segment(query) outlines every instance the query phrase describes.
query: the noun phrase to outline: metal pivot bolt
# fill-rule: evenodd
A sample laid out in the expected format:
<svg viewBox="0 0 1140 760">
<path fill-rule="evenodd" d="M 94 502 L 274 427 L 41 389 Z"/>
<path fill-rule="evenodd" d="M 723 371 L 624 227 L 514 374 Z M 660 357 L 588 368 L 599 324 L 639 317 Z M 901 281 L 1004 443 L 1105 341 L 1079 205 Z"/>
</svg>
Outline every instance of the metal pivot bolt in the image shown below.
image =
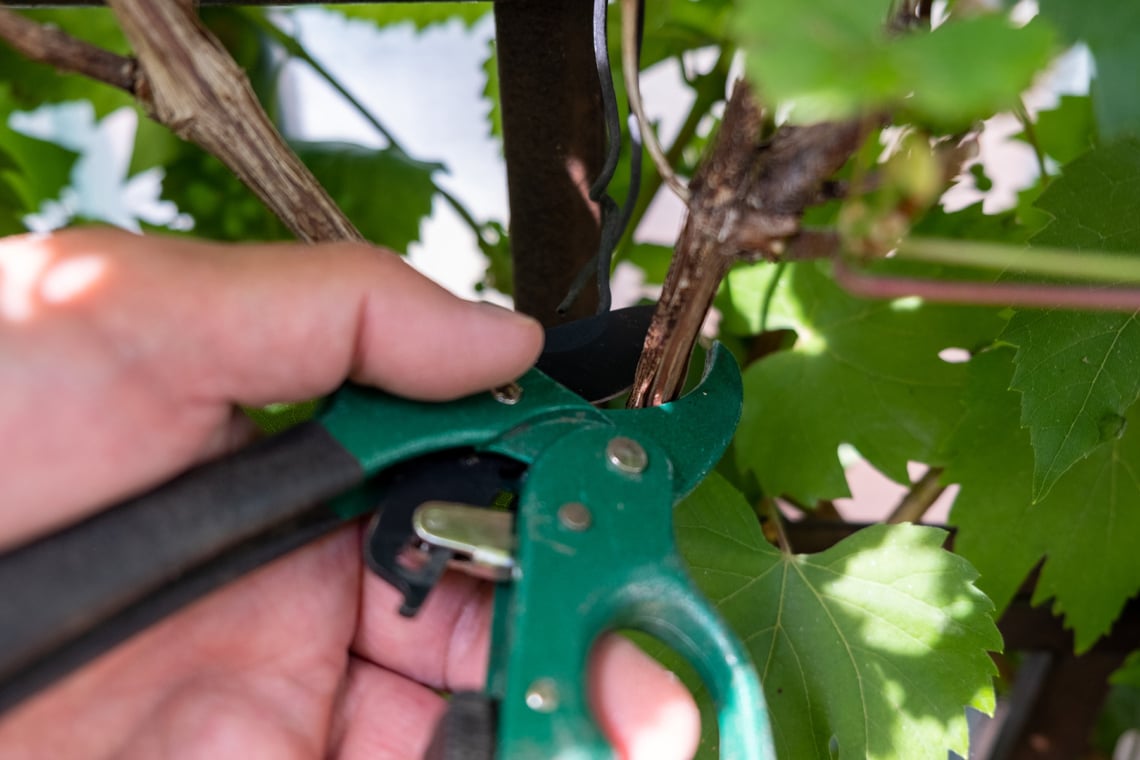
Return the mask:
<svg viewBox="0 0 1140 760">
<path fill-rule="evenodd" d="M 525 697 L 527 706 L 534 711 L 544 713 L 550 713 L 557 709 L 559 701 L 559 694 L 556 682 L 549 678 L 540 678 L 533 682 L 528 689 Z"/>
<path fill-rule="evenodd" d="M 636 441 L 628 437 L 620 436 L 610 440 L 606 448 L 606 458 L 611 467 L 621 472 L 631 474 L 641 474 L 648 465 L 648 456 L 644 448 Z"/>
<path fill-rule="evenodd" d="M 567 529 L 580 532 L 589 529 L 592 523 L 592 515 L 588 507 L 579 502 L 568 502 L 560 507 L 558 511 L 558 517 L 561 524 Z"/>
<path fill-rule="evenodd" d="M 523 389 L 518 383 L 513 382 L 506 385 L 497 387 L 492 390 L 492 394 L 495 400 L 500 403 L 506 405 L 515 405 L 520 401 L 523 394 Z"/>
</svg>

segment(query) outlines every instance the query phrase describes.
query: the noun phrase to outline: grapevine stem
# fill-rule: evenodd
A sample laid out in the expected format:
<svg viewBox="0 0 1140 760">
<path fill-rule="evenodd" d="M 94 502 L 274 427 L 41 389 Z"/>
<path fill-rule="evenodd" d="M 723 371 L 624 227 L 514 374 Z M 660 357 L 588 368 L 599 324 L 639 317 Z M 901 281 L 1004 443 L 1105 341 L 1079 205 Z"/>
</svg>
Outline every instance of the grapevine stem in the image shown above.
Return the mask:
<svg viewBox="0 0 1140 760">
<path fill-rule="evenodd" d="M 1002 244 L 934 238 L 912 237 L 899 244 L 898 258 L 1003 271 L 1012 270 L 1033 274 L 1116 283 L 1140 283 L 1140 254 L 1114 253 L 1109 254 L 1069 249 L 1043 247 L 1023 248 Z"/>
<path fill-rule="evenodd" d="M 638 0 L 622 0 L 622 51 L 623 73 L 630 105 L 640 125 L 644 144 L 664 181 L 681 200 L 687 203 L 690 195 L 689 190 L 680 180 L 674 172 L 657 137 L 645 111 L 640 92 L 637 36 L 638 32 Z"/>
<path fill-rule="evenodd" d="M 897 524 L 906 522 L 917 523 L 945 490 L 945 486 L 941 484 L 940 479 L 944 468 L 936 467 L 930 467 L 912 486 L 908 493 L 904 496 L 886 520 L 887 524 Z"/>
<path fill-rule="evenodd" d="M 772 303 L 779 283 L 785 273 L 787 266 L 787 262 L 779 262 L 773 275 L 765 290 L 762 303 L 759 328 L 761 332 L 767 332 L 768 328 L 768 320 Z"/>
<path fill-rule="evenodd" d="M 761 506 L 765 514 L 775 531 L 776 542 L 778 547 L 784 554 L 792 554 L 792 548 L 786 528 L 784 524 L 784 518 L 775 499 L 771 498 L 764 498 L 761 502 Z"/>
<path fill-rule="evenodd" d="M 1006 306 L 1032 308 L 1061 308 L 1100 311 L 1140 311 L 1140 288 L 1084 287 L 1021 283 L 986 283 L 945 281 L 897 277 L 885 277 L 861 274 L 850 269 L 841 257 L 834 260 L 833 271 L 837 283 L 847 291 L 860 297 L 876 299 L 892 299 L 906 297 L 918 297 L 928 301 L 978 305 Z"/>
<path fill-rule="evenodd" d="M 677 164 L 681 159 L 684 150 L 694 138 L 702 120 L 708 113 L 714 103 L 724 97 L 728 68 L 734 50 L 724 49 L 710 72 L 695 79 L 695 100 L 673 143 L 666 153 L 666 158 L 670 166 Z M 663 181 L 660 175 L 653 172 L 646 172 L 646 184 L 640 193 L 625 234 L 627 242 L 631 240 L 638 226 L 656 195 Z"/>
<path fill-rule="evenodd" d="M 1039 184 L 1043 187 L 1049 180 L 1044 154 L 1040 146 L 1035 126 L 1023 102 L 1020 98 L 1014 111 L 1016 117 L 1020 122 L 1025 133 L 1025 137 L 1033 149 L 1040 176 Z"/>
</svg>

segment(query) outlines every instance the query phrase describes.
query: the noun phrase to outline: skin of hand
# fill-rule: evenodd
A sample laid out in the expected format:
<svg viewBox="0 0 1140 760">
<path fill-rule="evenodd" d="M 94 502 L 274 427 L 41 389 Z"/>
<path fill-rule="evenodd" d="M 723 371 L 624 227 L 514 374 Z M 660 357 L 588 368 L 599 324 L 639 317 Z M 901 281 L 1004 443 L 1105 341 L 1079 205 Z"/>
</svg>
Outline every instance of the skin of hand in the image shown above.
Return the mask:
<svg viewBox="0 0 1140 760">
<path fill-rule="evenodd" d="M 387 252 L 354 244 L 220 246 L 90 228 L 52 235 L 0 239 L 0 436 L 5 441 L 0 480 L 0 550 L 66 524 L 250 440 L 252 428 L 233 406 L 302 400 L 330 392 L 347 378 L 420 400 L 447 400 L 507 382 L 527 370 L 539 352 L 543 337 L 537 323 L 508 311 L 455 298 Z M 361 567 L 358 526 L 349 526 L 221 589 L 140 634 L 56 685 L 0 717 L 0 745 L 6 758 L 246 758 L 412 758 L 420 756 L 446 703 L 435 689 L 480 689 L 485 674 L 491 611 L 489 587 L 468 577 L 447 576 L 414 620 L 397 616 L 398 593 Z M 595 648 L 589 672 L 594 712 L 620 757 L 661 759 L 692 756 L 700 730 L 695 705 L 680 683 L 622 638 L 606 637 Z"/>
</svg>

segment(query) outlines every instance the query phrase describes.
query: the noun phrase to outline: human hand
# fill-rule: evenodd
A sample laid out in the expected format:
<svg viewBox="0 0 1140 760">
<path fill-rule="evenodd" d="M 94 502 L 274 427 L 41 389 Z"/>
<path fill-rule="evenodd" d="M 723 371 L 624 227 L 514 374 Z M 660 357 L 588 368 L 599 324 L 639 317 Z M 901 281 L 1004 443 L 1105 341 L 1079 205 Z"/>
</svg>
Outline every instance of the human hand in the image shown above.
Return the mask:
<svg viewBox="0 0 1140 760">
<path fill-rule="evenodd" d="M 324 395 L 348 378 L 410 397 L 443 401 L 517 378 L 534 361 L 543 340 L 537 324 L 503 310 L 459 301 L 391 255 L 358 245 L 225 247 L 182 240 L 139 237 L 107 229 L 0 239 L 0 432 L 6 447 L 0 466 L 0 547 L 13 545 L 148 488 L 201 460 L 218 455 L 249 439 L 252 428 L 233 408 Z M 0 718 L 0 741 L 5 757 L 318 757 L 412 758 L 421 755 L 445 703 L 434 689 L 479 689 L 486 670 L 490 612 L 489 588 L 467 577 L 447 576 L 412 621 L 397 616 L 399 594 L 361 567 L 359 528 L 351 525 L 232 584 L 158 624 Z M 622 756 L 643 758 L 687 757 L 694 751 L 699 726 L 691 698 L 672 677 L 621 638 L 600 642 L 591 661 L 591 693 L 600 724 Z"/>
</svg>

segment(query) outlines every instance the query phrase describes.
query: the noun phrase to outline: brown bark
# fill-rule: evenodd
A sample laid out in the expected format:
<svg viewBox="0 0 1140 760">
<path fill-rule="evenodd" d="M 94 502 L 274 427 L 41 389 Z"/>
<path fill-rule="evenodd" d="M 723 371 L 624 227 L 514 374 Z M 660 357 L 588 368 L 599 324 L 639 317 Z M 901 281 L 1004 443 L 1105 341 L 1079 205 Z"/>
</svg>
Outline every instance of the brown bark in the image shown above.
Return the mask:
<svg viewBox="0 0 1140 760">
<path fill-rule="evenodd" d="M 63 71 L 82 73 L 89 77 L 134 94 L 139 76 L 137 63 L 134 59 L 123 57 L 72 37 L 57 28 L 39 24 L 15 12 L 0 8 L 0 39 L 27 58 L 53 66 Z"/>
<path fill-rule="evenodd" d="M 867 134 L 871 123 L 861 120 L 781 127 L 768 140 L 762 141 L 762 114 L 746 82 L 738 82 L 729 100 L 718 136 L 691 182 L 688 212 L 647 338 L 629 402 L 631 408 L 658 405 L 676 398 L 685 379 L 689 358 L 721 280 L 737 256 L 757 254 L 776 261 L 789 249 L 808 256 L 822 243 L 830 245 L 834 238 L 801 232 L 800 223 L 805 208 L 822 200 L 826 181 L 848 160 Z"/>
</svg>

